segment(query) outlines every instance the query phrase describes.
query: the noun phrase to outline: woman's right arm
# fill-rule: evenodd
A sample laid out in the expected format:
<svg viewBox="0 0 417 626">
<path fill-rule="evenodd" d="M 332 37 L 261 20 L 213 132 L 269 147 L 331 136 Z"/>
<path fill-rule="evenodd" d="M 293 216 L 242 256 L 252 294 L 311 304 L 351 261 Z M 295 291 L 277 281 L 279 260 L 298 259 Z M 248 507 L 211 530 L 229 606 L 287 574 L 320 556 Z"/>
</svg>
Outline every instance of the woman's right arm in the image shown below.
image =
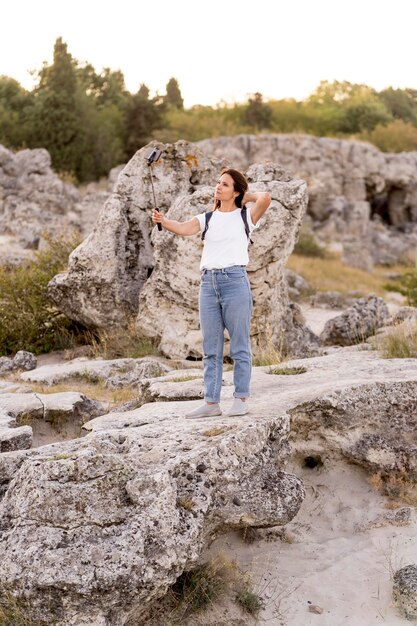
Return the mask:
<svg viewBox="0 0 417 626">
<path fill-rule="evenodd" d="M 175 220 L 169 220 L 161 213 L 157 209 L 153 209 L 152 216 L 152 220 L 154 224 L 160 223 L 162 227 L 169 231 L 179 235 L 188 236 L 197 234 L 200 230 L 200 225 L 199 220 L 195 217 L 190 220 L 182 222 L 179 222 Z"/>
</svg>

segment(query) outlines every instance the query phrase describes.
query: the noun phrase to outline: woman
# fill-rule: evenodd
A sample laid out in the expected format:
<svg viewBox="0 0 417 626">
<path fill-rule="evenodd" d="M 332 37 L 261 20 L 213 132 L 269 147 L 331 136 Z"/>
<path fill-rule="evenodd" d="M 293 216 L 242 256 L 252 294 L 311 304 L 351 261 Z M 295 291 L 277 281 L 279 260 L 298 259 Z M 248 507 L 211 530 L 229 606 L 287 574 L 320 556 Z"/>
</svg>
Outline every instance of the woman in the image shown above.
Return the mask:
<svg viewBox="0 0 417 626">
<path fill-rule="evenodd" d="M 223 366 L 224 328 L 228 331 L 230 339 L 230 355 L 234 362 L 234 402 L 228 413 L 229 416 L 245 415 L 248 411 L 247 399 L 249 395 L 252 364 L 250 341 L 250 322 L 252 311 L 252 296 L 246 270 L 248 260 L 248 237 L 271 203 L 270 193 L 262 192 L 252 193 L 248 191 L 248 182 L 242 173 L 233 168 L 223 170 L 215 188 L 213 213 L 206 227 L 206 213 L 200 214 L 187 221 L 181 222 L 168 219 L 155 208 L 152 215 L 153 222 L 178 235 L 188 236 L 203 232 L 204 246 L 200 265 L 201 279 L 199 304 L 200 322 L 203 337 L 205 401 L 204 405 L 187 414 L 187 418 L 199 418 L 221 415 L 220 400 Z M 253 203 L 250 210 L 246 210 L 247 231 L 241 209 L 247 203 Z"/>
</svg>

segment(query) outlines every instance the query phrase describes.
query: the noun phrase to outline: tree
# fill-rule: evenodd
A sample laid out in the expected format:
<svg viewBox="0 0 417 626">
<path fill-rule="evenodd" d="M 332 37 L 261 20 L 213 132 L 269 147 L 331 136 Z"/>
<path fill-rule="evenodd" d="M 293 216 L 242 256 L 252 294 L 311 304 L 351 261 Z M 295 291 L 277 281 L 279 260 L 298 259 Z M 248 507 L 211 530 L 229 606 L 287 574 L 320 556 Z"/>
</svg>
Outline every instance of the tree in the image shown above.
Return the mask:
<svg viewBox="0 0 417 626">
<path fill-rule="evenodd" d="M 39 73 L 39 84 L 35 91 L 35 104 L 33 116 L 33 129 L 32 144 L 43 147 L 49 151 L 54 168 L 59 171 L 71 172 L 77 174 L 77 166 L 81 151 L 85 146 L 82 120 L 80 115 L 79 96 L 77 84 L 76 64 L 62 39 L 58 38 L 54 46 L 53 63 L 49 66 L 45 65 Z"/>
<path fill-rule="evenodd" d="M 15 79 L 7 76 L 0 76 L 0 144 L 10 148 L 20 148 L 26 145 L 28 111 L 33 103 L 33 99 L 30 93 L 25 90 Z"/>
<path fill-rule="evenodd" d="M 171 78 L 168 82 L 166 86 L 166 94 L 164 98 L 164 101 L 168 108 L 172 107 L 178 109 L 183 110 L 184 106 L 183 104 L 183 100 L 178 82 L 175 78 Z"/>
<path fill-rule="evenodd" d="M 273 112 L 271 107 L 263 102 L 263 97 L 261 93 L 257 92 L 248 100 L 248 104 L 244 112 L 243 121 L 257 130 L 269 129 L 271 127 L 272 123 Z"/>
<path fill-rule="evenodd" d="M 396 89 L 389 87 L 379 93 L 379 97 L 386 107 L 391 113 L 394 119 L 399 119 L 417 125 L 417 101 L 413 98 L 411 93 L 406 90 Z"/>
<path fill-rule="evenodd" d="M 131 96 L 126 105 L 126 134 L 127 136 L 125 149 L 127 158 L 131 158 L 136 151 L 151 140 L 153 131 L 161 126 L 163 106 L 161 100 L 158 96 L 151 98 L 149 88 L 142 83 L 137 93 Z"/>
<path fill-rule="evenodd" d="M 375 100 L 351 102 L 347 105 L 343 112 L 343 116 L 340 120 L 338 130 L 344 133 L 353 134 L 373 130 L 378 124 L 386 124 L 392 120 L 392 116 L 383 103 Z"/>
<path fill-rule="evenodd" d="M 370 132 L 361 134 L 359 138 L 370 142 L 384 152 L 390 152 L 417 151 L 417 128 L 409 122 L 405 122 L 402 120 L 397 119 L 386 125 L 378 125 Z"/>
</svg>

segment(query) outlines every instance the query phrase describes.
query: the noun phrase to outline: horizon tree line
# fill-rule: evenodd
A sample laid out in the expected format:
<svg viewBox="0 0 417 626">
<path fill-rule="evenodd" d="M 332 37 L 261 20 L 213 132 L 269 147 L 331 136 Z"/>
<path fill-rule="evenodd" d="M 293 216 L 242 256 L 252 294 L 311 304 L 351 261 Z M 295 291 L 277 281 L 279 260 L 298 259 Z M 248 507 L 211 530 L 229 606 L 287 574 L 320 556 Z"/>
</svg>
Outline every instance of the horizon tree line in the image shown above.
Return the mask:
<svg viewBox="0 0 417 626">
<path fill-rule="evenodd" d="M 417 89 L 395 89 L 390 87 L 379 92 L 366 85 L 324 80 L 306 100 L 285 99 L 264 101 L 260 92 L 249 95 L 247 102 L 230 104 L 221 101 L 216 107 L 197 105 L 185 109 L 179 83 L 173 76 L 167 83 L 165 94 L 151 96 L 149 88 L 143 82 L 136 93 L 127 91 L 122 71 L 104 68 L 99 74 L 90 63 L 81 63 L 72 57 L 61 37 L 55 41 L 52 64 L 45 63 L 37 73 L 37 85 L 30 91 L 24 89 L 16 79 L 0 75 L 0 144 L 12 150 L 43 147 L 49 151 L 54 171 L 71 177 L 74 182 L 88 182 L 107 175 L 111 168 L 130 159 L 137 150 L 154 138 L 168 143 L 182 139 L 193 141 L 221 135 L 228 136 L 245 133 L 306 133 L 315 135 L 353 138 L 371 142 L 383 151 L 404 151 L 417 150 Z"/>
</svg>

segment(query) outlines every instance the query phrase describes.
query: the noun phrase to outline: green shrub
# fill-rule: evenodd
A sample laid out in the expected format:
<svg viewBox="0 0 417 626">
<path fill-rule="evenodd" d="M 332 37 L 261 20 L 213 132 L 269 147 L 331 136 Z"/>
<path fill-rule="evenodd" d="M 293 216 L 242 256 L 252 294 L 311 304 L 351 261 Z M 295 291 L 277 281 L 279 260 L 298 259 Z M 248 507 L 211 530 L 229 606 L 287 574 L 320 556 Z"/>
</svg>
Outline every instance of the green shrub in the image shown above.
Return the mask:
<svg viewBox="0 0 417 626">
<path fill-rule="evenodd" d="M 178 601 L 185 605 L 187 614 L 192 613 L 208 606 L 216 600 L 224 589 L 225 585 L 224 581 L 214 566 L 210 563 L 206 563 L 188 572 L 184 572 L 177 580 L 175 584 L 172 588 L 173 593 L 177 596 Z"/>
<path fill-rule="evenodd" d="M 243 610 L 252 615 L 257 616 L 262 609 L 264 608 L 264 604 L 262 600 L 259 595 L 247 589 L 246 590 L 239 592 L 236 597 L 236 602 L 240 605 Z"/>
<path fill-rule="evenodd" d="M 406 272 L 400 276 L 393 282 L 389 283 L 384 286 L 386 290 L 390 291 L 394 291 L 402 294 L 407 298 L 407 304 L 410 306 L 417 306 L 417 269 L 415 269 Z"/>
<path fill-rule="evenodd" d="M 76 325 L 58 311 L 48 296 L 47 291 L 48 284 L 53 277 L 65 269 L 69 255 L 79 242 L 75 235 L 67 239 L 62 237 L 55 240 L 48 238 L 48 247 L 44 250 L 35 253 L 35 259 L 18 266 L 0 267 L 0 355 L 11 354 L 23 349 L 37 353 L 46 352 L 68 346 L 72 337 L 78 330 Z"/>
</svg>

